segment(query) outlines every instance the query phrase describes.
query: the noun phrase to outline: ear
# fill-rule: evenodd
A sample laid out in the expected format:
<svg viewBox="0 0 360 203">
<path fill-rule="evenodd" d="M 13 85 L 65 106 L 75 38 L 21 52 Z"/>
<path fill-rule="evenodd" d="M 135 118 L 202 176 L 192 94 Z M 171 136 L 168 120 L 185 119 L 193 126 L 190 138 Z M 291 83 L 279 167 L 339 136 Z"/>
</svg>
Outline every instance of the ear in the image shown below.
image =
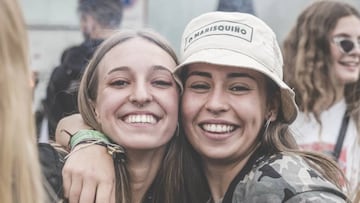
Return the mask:
<svg viewBox="0 0 360 203">
<path fill-rule="evenodd" d="M 100 119 L 100 115 L 97 108 L 96 107 L 96 103 L 93 101 L 89 99 L 89 103 L 91 106 L 92 111 L 96 120 L 99 124 L 101 124 Z"/>
<path fill-rule="evenodd" d="M 94 37 L 94 35 L 96 31 L 97 27 L 96 29 L 97 24 L 96 20 L 90 15 L 84 15 L 82 18 L 82 26 L 83 32 L 87 33 L 90 37 Z"/>
<path fill-rule="evenodd" d="M 271 99 L 273 100 L 269 101 L 267 110 L 268 114 L 267 113 L 266 118 L 267 120 L 270 119 L 270 121 L 275 121 L 277 118 L 280 106 L 280 102 L 279 99 Z M 280 94 L 279 96 L 273 97 L 274 98 L 280 98 Z"/>
</svg>

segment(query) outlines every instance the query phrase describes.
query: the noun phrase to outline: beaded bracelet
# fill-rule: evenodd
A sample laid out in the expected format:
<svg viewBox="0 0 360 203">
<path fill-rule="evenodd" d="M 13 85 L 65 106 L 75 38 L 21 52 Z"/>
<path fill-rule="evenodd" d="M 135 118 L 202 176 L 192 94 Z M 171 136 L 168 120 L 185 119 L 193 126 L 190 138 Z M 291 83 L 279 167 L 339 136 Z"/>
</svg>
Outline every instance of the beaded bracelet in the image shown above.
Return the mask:
<svg viewBox="0 0 360 203">
<path fill-rule="evenodd" d="M 73 135 L 70 139 L 70 145 L 69 145 L 71 150 L 77 145 L 83 141 L 90 141 L 88 140 L 94 141 L 98 141 L 102 143 L 109 144 L 111 144 L 110 140 L 103 134 L 100 132 L 95 130 L 91 130 L 85 129 L 87 130 L 80 130 Z"/>
<path fill-rule="evenodd" d="M 107 148 L 107 152 L 111 155 L 113 155 L 113 153 L 117 153 L 124 154 L 125 152 L 124 148 L 121 146 L 116 144 L 110 143 L 105 143 L 99 140 L 90 139 L 88 140 L 83 140 L 78 143 L 73 147 L 77 147 L 75 146 L 82 144 L 97 145 L 102 146 Z"/>
</svg>

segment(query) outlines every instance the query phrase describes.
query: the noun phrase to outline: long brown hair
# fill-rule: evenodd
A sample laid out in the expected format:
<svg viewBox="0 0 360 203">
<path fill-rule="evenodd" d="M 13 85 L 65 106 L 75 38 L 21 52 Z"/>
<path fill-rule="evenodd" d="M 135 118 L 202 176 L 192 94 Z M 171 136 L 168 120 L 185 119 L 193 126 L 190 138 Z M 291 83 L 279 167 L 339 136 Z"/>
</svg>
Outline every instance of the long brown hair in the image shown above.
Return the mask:
<svg viewBox="0 0 360 203">
<path fill-rule="evenodd" d="M 45 202 L 45 194 L 43 190 L 40 167 L 36 145 L 36 138 L 32 108 L 32 92 L 30 82 L 28 46 L 27 32 L 22 13 L 17 0 L 0 0 L 0 59 L 1 63 L 0 74 L 0 142 L 0 202 L 13 203 L 32 203 L 36 202 L 40 203 Z"/>
<path fill-rule="evenodd" d="M 178 65 L 177 56 L 167 41 L 155 32 L 148 30 L 135 31 L 127 30 L 128 31 L 123 30 L 116 33 L 111 37 L 102 43 L 102 44 L 97 50 L 85 71 L 81 81 L 78 99 L 80 113 L 87 124 L 97 130 L 101 131 L 101 127 L 96 118 L 93 103 L 96 101 L 98 88 L 98 65 L 107 52 L 117 45 L 134 38 L 139 37 L 147 40 L 155 44 L 167 52 Z M 157 176 L 154 181 L 152 189 L 153 197 L 151 201 L 154 202 L 174 203 L 179 202 L 186 202 L 185 198 L 182 175 L 182 161 L 179 157 L 181 148 L 178 140 L 178 136 L 173 136 L 173 137 L 168 145 L 163 161 Z M 131 195 L 129 174 L 125 163 L 121 163 L 115 173 L 117 177 L 116 182 L 116 201 L 119 203 L 126 203 L 131 202 L 132 198 Z"/>
<path fill-rule="evenodd" d="M 286 38 L 283 45 L 284 63 L 284 77 L 286 82 L 293 88 L 296 93 L 296 100 L 300 110 L 306 113 L 313 113 L 321 127 L 320 114 L 330 106 L 334 104 L 337 97 L 336 92 L 336 84 L 334 71 L 332 68 L 333 60 L 330 51 L 330 34 L 335 28 L 337 23 L 340 18 L 352 15 L 360 18 L 360 13 L 353 7 L 347 3 L 334 1 L 317 1 L 305 9 L 299 16 L 296 23 Z M 360 79 L 355 83 L 349 84 L 345 86 L 344 96 L 347 104 L 347 111 L 354 119 L 358 130 L 360 133 Z"/>
<path fill-rule="evenodd" d="M 269 124 L 268 129 L 265 128 L 258 136 L 260 140 L 260 147 L 264 150 L 266 154 L 270 155 L 276 153 L 283 153 L 296 154 L 302 157 L 306 160 L 308 164 L 322 174 L 322 176 L 331 182 L 335 185 L 341 190 L 348 187 L 346 182 L 344 183 L 346 179 L 343 172 L 335 161 L 320 153 L 309 151 L 301 150 L 298 146 L 294 136 L 289 127 L 289 124 L 283 122 L 281 111 L 280 111 L 277 117 L 277 119 Z M 280 91 L 277 85 L 272 82 L 271 80 L 267 80 L 267 102 L 282 102 L 277 100 Z"/>
</svg>

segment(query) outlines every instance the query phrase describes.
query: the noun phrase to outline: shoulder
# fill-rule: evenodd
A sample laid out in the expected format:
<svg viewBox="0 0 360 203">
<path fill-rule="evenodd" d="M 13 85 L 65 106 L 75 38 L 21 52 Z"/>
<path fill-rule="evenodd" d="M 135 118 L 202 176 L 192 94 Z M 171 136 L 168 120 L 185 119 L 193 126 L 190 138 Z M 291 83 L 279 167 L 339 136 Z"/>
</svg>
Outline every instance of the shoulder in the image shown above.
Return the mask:
<svg viewBox="0 0 360 203">
<path fill-rule="evenodd" d="M 240 198 L 239 200 L 247 202 L 301 202 L 300 200 L 315 198 L 317 200 L 324 200 L 318 202 L 345 202 L 342 198 L 343 194 L 331 183 L 321 176 L 317 171 L 312 169 L 300 156 L 280 153 L 270 157 L 262 158 L 254 167 L 249 174 L 246 175 L 244 179 L 239 182 L 234 193 L 234 198 Z"/>
<path fill-rule="evenodd" d="M 78 45 L 80 46 L 74 46 L 69 48 L 64 51 L 61 57 L 61 63 L 67 63 L 75 61 L 83 58 L 87 56 L 88 49 L 87 47 L 83 45 Z"/>
<path fill-rule="evenodd" d="M 38 146 L 39 158 L 43 175 L 48 184 L 49 184 L 50 188 L 45 188 L 48 193 L 49 197 L 51 197 L 55 193 L 58 198 L 62 198 L 63 196 L 62 181 L 62 169 L 64 162 L 64 157 L 68 153 L 56 145 L 54 145 L 47 143 L 38 143 L 37 146 Z"/>
<path fill-rule="evenodd" d="M 82 44 L 78 46 L 74 46 L 69 48 L 64 51 L 61 57 L 61 64 L 58 66 L 61 68 L 65 71 L 69 77 L 77 79 L 81 76 L 80 75 L 88 63 L 94 51 L 86 47 L 83 42 L 83 44 Z"/>
<path fill-rule="evenodd" d="M 68 47 L 64 50 L 63 51 L 61 55 L 60 61 L 62 62 L 60 63 L 63 63 L 67 56 L 72 54 L 73 52 L 77 52 L 81 51 L 82 48 L 80 47 L 82 47 L 81 44 L 80 45 L 76 45 L 69 47 Z"/>
<path fill-rule="evenodd" d="M 64 159 L 67 153 L 64 149 L 48 143 L 38 143 L 37 145 L 38 147 L 39 157 L 42 169 L 46 176 L 58 175 L 61 176 L 61 171 L 64 163 Z"/>
</svg>

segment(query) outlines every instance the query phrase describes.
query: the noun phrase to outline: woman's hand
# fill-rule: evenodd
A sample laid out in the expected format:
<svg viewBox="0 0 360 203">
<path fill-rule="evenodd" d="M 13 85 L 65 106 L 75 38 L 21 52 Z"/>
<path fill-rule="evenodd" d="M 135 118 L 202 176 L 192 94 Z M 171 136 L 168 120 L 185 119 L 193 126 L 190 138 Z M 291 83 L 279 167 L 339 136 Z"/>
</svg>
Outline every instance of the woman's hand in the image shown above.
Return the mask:
<svg viewBox="0 0 360 203">
<path fill-rule="evenodd" d="M 69 199 L 69 203 L 85 203 L 94 202 L 99 203 L 108 202 L 115 203 L 115 173 L 112 158 L 108 153 L 106 147 L 98 145 L 94 145 L 83 147 L 87 144 L 80 144 L 71 151 L 73 151 L 66 161 L 62 171 L 64 192 L 64 196 Z M 87 129 L 91 129 L 91 127 L 85 124 L 80 114 L 74 114 L 61 119 L 57 126 L 56 133 L 56 142 L 61 145 L 66 147 L 70 151 L 68 144 L 71 136 L 80 130 Z"/>
<path fill-rule="evenodd" d="M 66 161 L 62 172 L 63 178 L 64 194 L 66 198 L 68 198 L 70 203 L 94 203 L 92 202 L 101 203 L 108 202 L 115 203 L 115 176 L 114 167 L 111 155 L 108 154 L 106 147 L 95 145 L 84 147 L 84 143 L 75 147 L 73 150 L 75 150 Z"/>
</svg>

